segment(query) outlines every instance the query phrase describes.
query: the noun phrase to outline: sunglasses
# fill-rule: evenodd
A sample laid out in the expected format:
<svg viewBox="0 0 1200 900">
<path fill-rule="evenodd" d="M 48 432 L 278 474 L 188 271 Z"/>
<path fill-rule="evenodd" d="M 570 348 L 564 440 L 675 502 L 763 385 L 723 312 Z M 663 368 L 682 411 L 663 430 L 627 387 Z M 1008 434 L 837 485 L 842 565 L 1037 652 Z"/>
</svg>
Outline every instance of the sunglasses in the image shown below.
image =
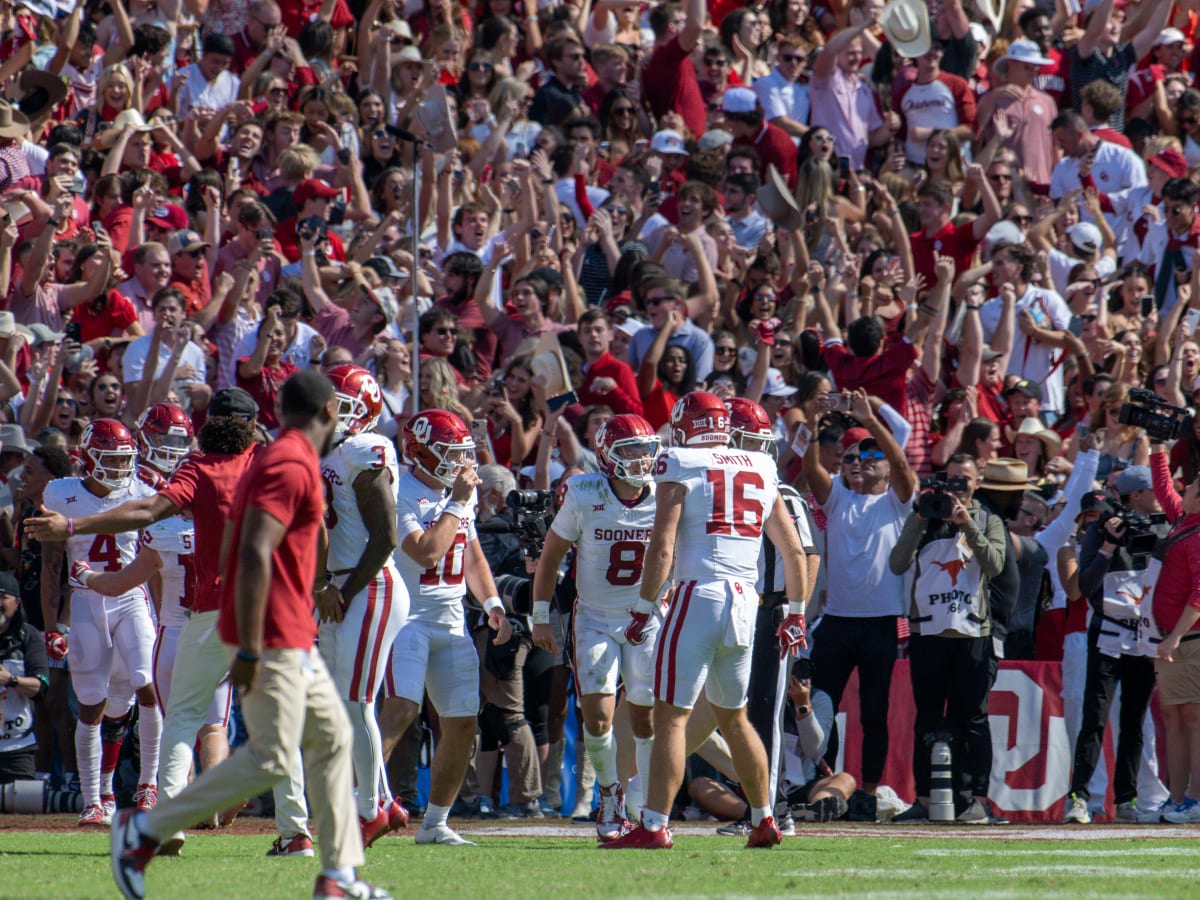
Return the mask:
<svg viewBox="0 0 1200 900">
<path fill-rule="evenodd" d="M 269 94 L 274 95 L 282 95 L 286 96 L 288 93 L 288 89 L 285 87 L 272 87 L 268 92 Z"/>
<path fill-rule="evenodd" d="M 722 346 L 724 347 L 717 347 L 713 350 L 715 355 L 735 355 L 737 351 L 735 347 Z"/>
<path fill-rule="evenodd" d="M 387 139 L 389 136 L 386 130 L 382 129 L 378 129 L 373 132 L 372 136 L 376 139 Z"/>
<path fill-rule="evenodd" d="M 804 61 L 804 56 L 797 54 L 781 54 L 779 58 L 783 61 L 791 63 L 796 63 Z"/>
<path fill-rule="evenodd" d="M 604 207 L 612 212 L 624 215 L 628 213 L 627 207 L 616 205 Z"/>
<path fill-rule="evenodd" d="M 657 296 L 655 297 L 646 297 L 645 302 L 647 306 L 656 306 L 662 303 L 672 302 L 674 298 L 670 296 Z"/>
<path fill-rule="evenodd" d="M 879 449 L 867 449 L 869 450 L 860 451 L 858 455 L 861 461 L 874 461 L 883 460 L 885 456 L 884 452 Z"/>
<path fill-rule="evenodd" d="M 494 65 L 488 62 L 477 62 L 473 62 L 468 65 L 468 69 L 473 72 L 494 71 Z"/>
<path fill-rule="evenodd" d="M 634 115 L 634 107 L 616 107 L 611 110 L 613 115 Z"/>
<path fill-rule="evenodd" d="M 1081 316 L 1081 319 L 1086 322 L 1093 322 L 1097 320 L 1098 316 L 1097 314 L 1088 314 Z"/>
<path fill-rule="evenodd" d="M 774 347 L 791 347 L 793 342 L 789 339 L 781 339 L 776 335 Z"/>
<path fill-rule="evenodd" d="M 988 174 L 989 181 L 1013 181 L 1013 177 L 1011 174 L 1001 173 Z"/>
<path fill-rule="evenodd" d="M 439 336 L 456 336 L 457 332 L 457 329 L 452 327 L 439 327 L 433 330 Z"/>
<path fill-rule="evenodd" d="M 757 302 L 774 303 L 776 302 L 776 296 L 773 294 L 761 294 L 756 296 L 752 299 Z"/>
<path fill-rule="evenodd" d="M 706 58 L 704 62 L 707 67 L 724 67 L 728 65 L 728 61 L 724 58 Z"/>
<path fill-rule="evenodd" d="M 57 398 L 55 402 L 55 406 L 69 406 L 73 407 L 77 405 L 77 403 L 74 399 L 68 398 Z"/>
<path fill-rule="evenodd" d="M 847 465 L 852 464 L 858 460 L 857 454 L 851 453 L 843 455 L 841 459 L 842 463 Z"/>
<path fill-rule="evenodd" d="M 1032 216 L 1013 215 L 1009 217 L 1009 221 L 1019 226 L 1025 226 L 1032 225 L 1034 220 Z"/>
</svg>

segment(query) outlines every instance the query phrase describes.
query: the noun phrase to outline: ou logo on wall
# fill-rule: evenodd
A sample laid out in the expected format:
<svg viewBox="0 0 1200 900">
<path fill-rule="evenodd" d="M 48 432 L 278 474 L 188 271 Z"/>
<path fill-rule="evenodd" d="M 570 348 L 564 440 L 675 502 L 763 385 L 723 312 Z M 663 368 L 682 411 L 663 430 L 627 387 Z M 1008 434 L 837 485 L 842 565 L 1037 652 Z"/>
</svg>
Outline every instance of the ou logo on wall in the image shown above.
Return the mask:
<svg viewBox="0 0 1200 900">
<path fill-rule="evenodd" d="M 989 795 L 995 804 L 1006 811 L 1050 812 L 1068 792 L 1072 763 L 1072 745 L 1067 733 L 1060 692 L 1055 685 L 1048 684 L 1049 678 L 1038 678 L 1023 668 L 1001 667 L 989 699 L 989 720 L 993 742 L 993 762 Z M 1054 670 L 1047 666 L 1038 676 L 1043 676 Z"/>
</svg>

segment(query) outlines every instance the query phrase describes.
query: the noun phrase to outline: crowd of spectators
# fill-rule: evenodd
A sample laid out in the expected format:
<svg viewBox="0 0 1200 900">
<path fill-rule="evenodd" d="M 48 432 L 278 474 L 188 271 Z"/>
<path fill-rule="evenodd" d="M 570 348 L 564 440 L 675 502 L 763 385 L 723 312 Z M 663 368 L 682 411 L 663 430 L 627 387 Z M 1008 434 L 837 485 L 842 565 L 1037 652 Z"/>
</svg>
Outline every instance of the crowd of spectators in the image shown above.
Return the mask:
<svg viewBox="0 0 1200 900">
<path fill-rule="evenodd" d="M 861 786 L 873 795 L 890 748 L 885 709 L 894 659 L 935 638 L 915 595 L 926 547 L 961 530 L 979 567 L 977 623 L 933 617 L 973 647 L 938 659 L 971 674 L 946 698 L 945 669 L 912 668 L 919 720 L 913 760 L 929 759 L 924 737 L 951 719 L 959 729 L 967 817 L 995 817 L 987 807 L 986 698 L 998 658 L 1062 660 L 1069 731 L 1079 738 L 1071 808 L 1081 822 L 1115 683 L 1123 687 L 1116 803 L 1130 822 L 1159 811 L 1200 822 L 1188 773 L 1200 778 L 1200 644 L 1193 643 L 1200 599 L 1178 567 L 1192 564 L 1190 526 L 1162 532 L 1159 557 L 1172 588 L 1140 629 L 1155 641 L 1102 649 L 1114 573 L 1147 568 L 1123 548 L 1121 510 L 1185 521 L 1196 512 L 1200 418 L 1166 441 L 1126 422 L 1121 409 L 1141 389 L 1180 409 L 1200 403 L 1200 215 L 1199 3 L 951 0 L 773 0 L 769 3 L 459 0 L 7 0 L 0 9 L 0 500 L 0 556 L 21 601 L 0 628 L 54 630 L 37 544 L 21 534 L 48 480 L 67 475 L 89 418 L 135 420 L 150 404 L 175 402 L 201 424 L 214 390 L 240 385 L 256 399 L 265 442 L 277 428 L 276 393 L 294 371 L 356 362 L 377 376 L 385 408 L 377 430 L 393 438 L 414 409 L 450 409 L 471 426 L 484 472 L 479 531 L 503 516 L 509 487 L 555 487 L 569 474 L 596 469 L 591 438 L 612 414 L 639 413 L 664 434 L 674 401 L 695 388 L 759 401 L 775 426 L 780 476 L 808 500 L 823 565 L 808 619 L 826 618 L 814 635 L 812 689 L 838 706 L 850 671 L 858 667 L 866 724 Z M 463 794 L 464 811 L 491 810 L 490 752 L 517 740 L 521 809 L 558 807 L 569 677 L 563 664 L 523 650 L 527 710 L 494 684 L 484 690 L 509 718 L 483 725 L 484 763 Z M 68 685 L 54 660 L 39 690 L 24 676 L 9 696 L 37 695 L 36 771 L 73 771 Z M 1156 762 L 1139 737 L 1157 669 L 1171 794 L 1135 775 Z M 954 498 L 953 519 L 931 520 L 912 506 L 939 475 Z M 395 758 L 408 794 L 423 725 L 416 722 Z M 495 568 L 519 577 L 528 567 L 510 543 Z M 14 630 L 0 652 L 26 647 Z"/>
</svg>

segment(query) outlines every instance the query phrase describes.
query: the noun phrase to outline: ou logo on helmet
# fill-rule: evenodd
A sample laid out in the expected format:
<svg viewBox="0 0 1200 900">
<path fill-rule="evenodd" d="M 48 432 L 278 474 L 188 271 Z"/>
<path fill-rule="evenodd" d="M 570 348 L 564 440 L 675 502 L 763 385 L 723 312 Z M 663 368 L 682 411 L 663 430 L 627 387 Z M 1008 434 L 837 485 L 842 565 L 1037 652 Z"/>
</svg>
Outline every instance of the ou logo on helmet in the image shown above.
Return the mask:
<svg viewBox="0 0 1200 900">
<path fill-rule="evenodd" d="M 362 380 L 362 391 L 373 403 L 377 403 L 381 402 L 381 392 L 378 384 L 374 378 Z M 421 437 L 423 442 L 425 437 Z M 427 427 L 428 422 L 425 419 Z"/>
<path fill-rule="evenodd" d="M 432 426 L 428 418 L 424 416 L 420 416 L 413 421 L 412 426 L 413 434 L 420 443 L 427 444 L 432 434 Z"/>
</svg>

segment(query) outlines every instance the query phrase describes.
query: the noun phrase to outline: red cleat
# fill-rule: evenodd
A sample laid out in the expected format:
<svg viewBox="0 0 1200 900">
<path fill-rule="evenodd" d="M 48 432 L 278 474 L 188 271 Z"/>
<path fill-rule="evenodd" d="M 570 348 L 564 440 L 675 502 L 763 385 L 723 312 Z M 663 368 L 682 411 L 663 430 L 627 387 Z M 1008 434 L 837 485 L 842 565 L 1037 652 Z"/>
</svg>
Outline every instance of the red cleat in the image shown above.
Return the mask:
<svg viewBox="0 0 1200 900">
<path fill-rule="evenodd" d="M 157 803 L 157 785 L 145 783 L 138 785 L 133 797 L 137 810 L 145 812 L 154 809 Z"/>
<path fill-rule="evenodd" d="M 615 839 L 597 844 L 601 849 L 669 849 L 674 845 L 670 829 L 666 827 L 652 831 L 639 824 L 627 833 Z"/>
<path fill-rule="evenodd" d="M 385 809 L 388 815 L 389 831 L 396 831 L 406 829 L 409 822 L 409 812 L 398 799 L 392 799 L 389 806 L 381 803 L 381 808 Z"/>
<path fill-rule="evenodd" d="M 363 848 L 368 848 L 377 840 L 389 831 L 389 819 L 386 810 L 380 809 L 375 818 L 371 820 L 359 817 Z"/>
<path fill-rule="evenodd" d="M 747 849 L 756 848 L 769 848 L 782 843 L 782 835 L 773 816 L 767 816 L 750 832 L 746 846 Z"/>
</svg>

